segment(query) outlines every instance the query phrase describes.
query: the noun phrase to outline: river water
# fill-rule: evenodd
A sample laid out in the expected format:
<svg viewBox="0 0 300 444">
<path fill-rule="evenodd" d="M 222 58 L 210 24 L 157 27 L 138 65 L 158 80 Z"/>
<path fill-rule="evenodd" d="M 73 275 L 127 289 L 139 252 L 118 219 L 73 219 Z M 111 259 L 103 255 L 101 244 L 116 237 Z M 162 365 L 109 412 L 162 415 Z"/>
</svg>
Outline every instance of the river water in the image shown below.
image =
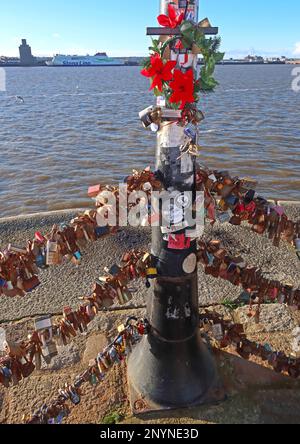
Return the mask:
<svg viewBox="0 0 300 444">
<path fill-rule="evenodd" d="M 142 128 L 137 112 L 153 103 L 153 97 L 149 90 L 148 80 L 140 75 L 138 67 L 72 68 L 42 68 L 6 68 L 7 92 L 0 92 L 0 217 L 11 216 L 36 212 L 91 206 L 92 202 L 87 197 L 87 187 L 94 184 L 118 183 L 135 168 L 139 169 L 154 164 L 156 136 Z M 218 66 L 216 75 L 221 85 L 216 92 L 202 98 L 201 107 L 207 117 L 201 127 L 201 161 L 212 168 L 230 170 L 233 175 L 255 177 L 259 182 L 258 189 L 264 196 L 300 200 L 300 94 L 292 90 L 292 65 L 267 66 Z M 23 96 L 24 102 L 20 100 L 15 96 Z"/>
</svg>

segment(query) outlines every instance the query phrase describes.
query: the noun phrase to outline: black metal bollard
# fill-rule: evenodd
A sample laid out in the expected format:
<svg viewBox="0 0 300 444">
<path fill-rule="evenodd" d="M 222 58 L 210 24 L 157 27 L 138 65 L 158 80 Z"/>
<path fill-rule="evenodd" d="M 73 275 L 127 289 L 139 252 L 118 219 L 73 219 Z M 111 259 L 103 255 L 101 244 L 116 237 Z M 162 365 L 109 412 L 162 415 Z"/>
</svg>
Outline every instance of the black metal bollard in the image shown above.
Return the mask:
<svg viewBox="0 0 300 444">
<path fill-rule="evenodd" d="M 196 239 L 191 240 L 190 247 L 183 249 L 170 249 L 168 241 L 164 239 L 162 227 L 153 227 L 152 232 L 152 254 L 156 262 L 158 277 L 154 282 L 147 306 L 147 318 L 152 328 L 150 332 L 133 351 L 128 362 L 128 377 L 132 409 L 134 413 L 179 408 L 219 400 L 224 397 L 219 381 L 214 360 L 200 336 L 196 244 Z M 191 211 L 196 198 L 196 183 L 195 158 L 188 154 L 182 155 L 180 149 L 185 139 L 184 128 L 176 125 L 176 118 L 173 123 L 164 122 L 159 130 L 156 154 L 156 168 L 164 179 L 165 187 L 174 194 L 180 196 L 184 192 L 189 192 L 191 197 L 188 205 Z M 174 232 L 182 235 L 188 229 L 194 229 L 194 226 L 186 226 Z M 166 11 L 167 0 L 161 0 L 161 13 Z M 193 2 L 196 11 L 198 12 L 198 0 Z"/>
</svg>

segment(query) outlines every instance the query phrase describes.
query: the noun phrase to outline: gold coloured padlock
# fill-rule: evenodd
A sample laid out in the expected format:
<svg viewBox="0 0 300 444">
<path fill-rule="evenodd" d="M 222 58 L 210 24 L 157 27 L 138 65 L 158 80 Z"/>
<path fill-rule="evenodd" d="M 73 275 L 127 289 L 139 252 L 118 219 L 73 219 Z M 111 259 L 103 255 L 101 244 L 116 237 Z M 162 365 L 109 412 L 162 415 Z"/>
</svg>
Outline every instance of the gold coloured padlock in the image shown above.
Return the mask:
<svg viewBox="0 0 300 444">
<path fill-rule="evenodd" d="M 148 279 L 155 279 L 157 277 L 158 273 L 157 269 L 155 268 L 149 268 L 147 269 L 146 270 L 146 274 Z"/>
<path fill-rule="evenodd" d="M 124 324 L 122 324 L 118 326 L 118 333 L 120 333 L 120 334 L 124 332 L 126 328 Z"/>
</svg>

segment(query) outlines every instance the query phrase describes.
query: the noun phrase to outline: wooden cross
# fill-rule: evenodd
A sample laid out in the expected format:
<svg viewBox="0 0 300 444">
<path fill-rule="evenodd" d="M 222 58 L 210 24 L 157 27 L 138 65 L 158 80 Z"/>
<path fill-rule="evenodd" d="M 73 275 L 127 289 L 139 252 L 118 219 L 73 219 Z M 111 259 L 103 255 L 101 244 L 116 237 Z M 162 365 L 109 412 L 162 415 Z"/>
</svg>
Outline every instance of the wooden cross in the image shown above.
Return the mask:
<svg viewBox="0 0 300 444">
<path fill-rule="evenodd" d="M 151 36 L 154 35 L 162 35 L 160 36 L 168 35 L 172 35 L 177 36 L 175 35 L 181 36 L 182 34 L 180 30 L 180 28 L 173 28 L 153 27 L 148 27 L 147 30 L 147 35 Z M 205 35 L 217 35 L 218 33 L 218 27 L 198 27 L 199 30 Z"/>
</svg>

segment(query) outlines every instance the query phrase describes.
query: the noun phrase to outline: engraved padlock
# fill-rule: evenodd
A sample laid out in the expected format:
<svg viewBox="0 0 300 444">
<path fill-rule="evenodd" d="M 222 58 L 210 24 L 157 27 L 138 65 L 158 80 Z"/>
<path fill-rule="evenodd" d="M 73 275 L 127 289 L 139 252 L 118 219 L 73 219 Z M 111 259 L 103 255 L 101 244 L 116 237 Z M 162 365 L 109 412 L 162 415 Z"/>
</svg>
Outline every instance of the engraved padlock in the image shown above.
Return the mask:
<svg viewBox="0 0 300 444">
<path fill-rule="evenodd" d="M 5 286 L 4 284 L 4 288 L 5 288 L 10 291 L 14 289 L 14 287 L 11 281 L 6 281 Z"/>
<path fill-rule="evenodd" d="M 35 320 L 35 329 L 38 333 L 39 338 L 42 343 L 42 347 L 43 357 L 46 363 L 49 364 L 54 356 L 55 357 L 58 354 L 56 344 L 53 340 L 53 333 L 52 320 L 50 316 L 45 316 Z"/>
<path fill-rule="evenodd" d="M 226 223 L 230 221 L 232 217 L 232 214 L 229 213 L 229 211 L 224 212 L 218 211 L 217 212 L 217 221 L 221 223 L 221 224 Z"/>
<path fill-rule="evenodd" d="M 8 250 L 9 252 L 18 253 L 24 255 L 28 252 L 27 251 L 26 248 L 24 248 L 10 244 L 9 243 Z"/>
<path fill-rule="evenodd" d="M 115 347 L 114 346 L 110 348 L 108 352 L 110 359 L 112 362 L 113 363 L 120 364 L 121 362 L 120 358 L 119 357 L 118 353 Z"/>
<path fill-rule="evenodd" d="M 70 396 L 70 401 L 75 405 L 76 405 L 80 404 L 81 400 L 81 398 L 78 392 L 75 388 L 76 387 L 69 386 L 68 391 L 68 392 Z"/>
<path fill-rule="evenodd" d="M 57 242 L 48 240 L 47 242 L 46 249 L 46 264 L 49 265 L 56 265 L 60 263 L 59 246 Z"/>
<path fill-rule="evenodd" d="M 221 341 L 223 338 L 224 337 L 222 325 L 220 324 L 214 324 L 212 328 L 212 334 L 214 338 L 218 341 Z"/>
<path fill-rule="evenodd" d="M 45 347 L 43 347 L 43 355 L 46 361 L 50 360 L 51 363 L 52 358 L 56 357 L 58 354 L 56 343 L 53 341 L 49 341 Z"/>
</svg>

